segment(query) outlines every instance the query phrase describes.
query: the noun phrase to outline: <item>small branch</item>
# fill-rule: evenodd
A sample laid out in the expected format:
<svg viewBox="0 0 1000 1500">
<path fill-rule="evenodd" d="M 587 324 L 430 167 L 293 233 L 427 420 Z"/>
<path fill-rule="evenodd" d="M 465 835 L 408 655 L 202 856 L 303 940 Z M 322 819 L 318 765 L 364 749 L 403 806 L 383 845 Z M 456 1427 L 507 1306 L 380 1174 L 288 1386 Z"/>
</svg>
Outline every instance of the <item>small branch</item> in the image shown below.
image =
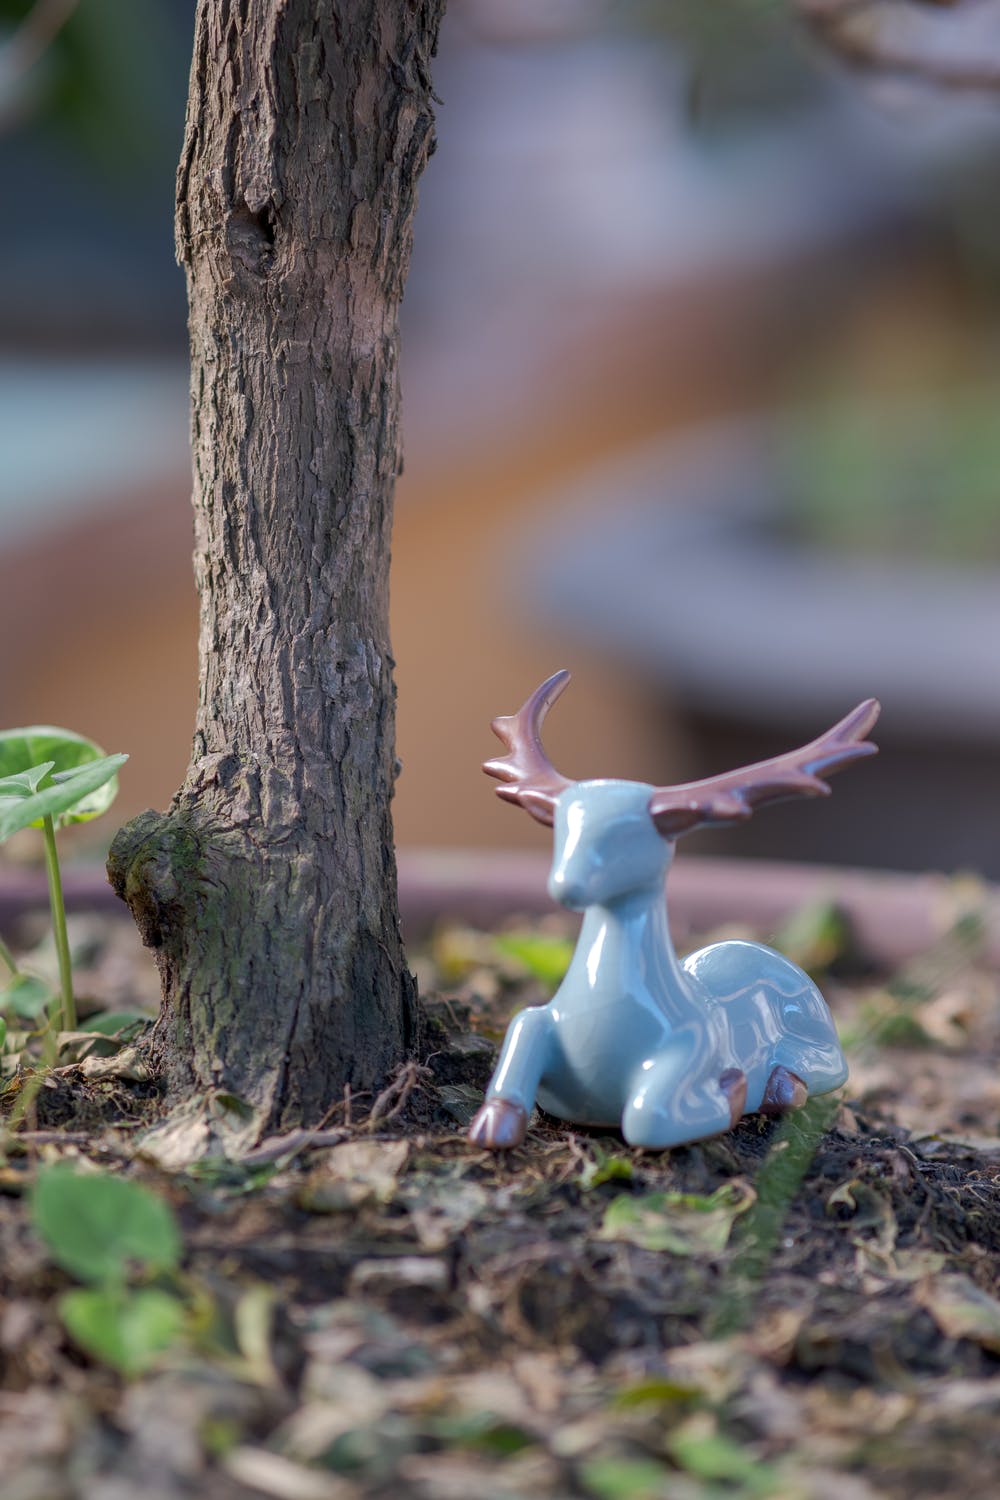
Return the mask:
<svg viewBox="0 0 1000 1500">
<path fill-rule="evenodd" d="M 304 1150 L 338 1145 L 352 1137 L 351 1128 L 339 1127 L 332 1129 L 302 1129 L 268 1139 L 250 1151 L 235 1159 L 240 1166 L 251 1167 L 266 1165 L 283 1158 L 297 1155 Z"/>
<path fill-rule="evenodd" d="M 970 10 L 958 0 L 836 0 L 794 0 L 803 19 L 825 46 L 857 69 L 910 80 L 948 91 L 1000 92 L 1000 5 L 991 4 L 993 28 L 979 24 L 987 7 L 980 6 L 969 23 Z M 996 45 L 991 50 L 989 42 L 991 35 Z"/>
<path fill-rule="evenodd" d="M 403 1065 L 386 1088 L 375 1099 L 368 1120 L 367 1125 L 370 1130 L 397 1117 L 405 1107 L 415 1089 L 422 1080 L 431 1076 L 430 1071 L 410 1060 Z"/>
<path fill-rule="evenodd" d="M 77 8 L 79 0 L 37 0 L 36 4 L 0 49 L 0 125 L 16 114 L 16 97 L 20 85 L 46 54 Z"/>
</svg>

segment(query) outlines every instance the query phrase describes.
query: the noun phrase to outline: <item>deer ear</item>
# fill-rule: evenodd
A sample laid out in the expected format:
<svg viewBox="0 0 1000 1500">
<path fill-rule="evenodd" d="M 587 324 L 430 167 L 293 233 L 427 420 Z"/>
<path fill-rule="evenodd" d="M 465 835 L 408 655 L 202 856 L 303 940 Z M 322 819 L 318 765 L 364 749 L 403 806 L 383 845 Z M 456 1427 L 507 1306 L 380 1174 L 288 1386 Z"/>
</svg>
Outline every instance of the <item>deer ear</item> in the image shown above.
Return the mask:
<svg viewBox="0 0 1000 1500">
<path fill-rule="evenodd" d="M 520 805 L 538 821 L 548 826 L 553 826 L 555 814 L 555 799 L 542 793 L 527 790 L 519 793 L 518 800 Z"/>
<path fill-rule="evenodd" d="M 746 821 L 751 815 L 752 809 L 737 793 L 717 796 L 709 806 L 702 799 L 694 798 L 684 801 L 679 799 L 676 804 L 654 809 L 653 803 L 656 799 L 651 799 L 650 812 L 658 832 L 665 837 L 676 837 L 699 826 L 729 824 Z"/>
<path fill-rule="evenodd" d="M 674 838 L 691 829 L 697 824 L 698 816 L 694 810 L 680 806 L 656 811 L 650 806 L 650 815 L 657 831 L 663 838 Z"/>
</svg>

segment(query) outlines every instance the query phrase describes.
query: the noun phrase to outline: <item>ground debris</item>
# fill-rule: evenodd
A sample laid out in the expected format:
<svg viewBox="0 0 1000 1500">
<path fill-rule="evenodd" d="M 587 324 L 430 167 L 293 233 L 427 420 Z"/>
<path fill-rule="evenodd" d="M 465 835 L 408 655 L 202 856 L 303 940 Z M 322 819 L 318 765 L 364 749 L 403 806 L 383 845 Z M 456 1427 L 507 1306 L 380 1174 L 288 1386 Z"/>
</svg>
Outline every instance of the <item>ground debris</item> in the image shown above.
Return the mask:
<svg viewBox="0 0 1000 1500">
<path fill-rule="evenodd" d="M 389 1500 L 395 1496 L 503 1500 L 901 1500 L 991 1494 L 1000 1460 L 1000 1015 L 996 979 L 963 950 L 957 971 L 937 959 L 881 983 L 830 980 L 832 1003 L 852 1041 L 852 1078 L 843 1102 L 785 1125 L 751 1117 L 720 1139 L 660 1154 L 630 1150 L 615 1133 L 569 1129 L 536 1113 L 524 1146 L 501 1156 L 470 1149 L 462 1131 L 478 1102 L 507 1013 L 533 998 L 566 944 L 548 927 L 536 943 L 519 934 L 496 950 L 482 933 L 437 941 L 459 989 L 429 1005 L 423 1057 L 398 1072 L 376 1099 L 344 1096 L 319 1126 L 204 1156 L 220 1101 L 198 1100 L 187 1117 L 155 1122 L 156 1087 L 130 1067 L 136 1044 L 73 1042 L 74 1059 L 50 1070 L 18 1057 L 5 1100 L 11 1116 L 0 1167 L 0 1424 L 5 1500 L 172 1500 L 203 1493 L 224 1500 Z M 125 1176 L 169 1201 L 184 1242 L 183 1266 L 142 1283 L 182 1304 L 183 1332 L 146 1372 L 129 1381 L 87 1358 L 69 1337 L 59 1308 L 72 1287 L 30 1227 L 31 1192 L 39 1171 L 57 1161 Z M 829 962 L 825 929 L 805 935 Z"/>
</svg>

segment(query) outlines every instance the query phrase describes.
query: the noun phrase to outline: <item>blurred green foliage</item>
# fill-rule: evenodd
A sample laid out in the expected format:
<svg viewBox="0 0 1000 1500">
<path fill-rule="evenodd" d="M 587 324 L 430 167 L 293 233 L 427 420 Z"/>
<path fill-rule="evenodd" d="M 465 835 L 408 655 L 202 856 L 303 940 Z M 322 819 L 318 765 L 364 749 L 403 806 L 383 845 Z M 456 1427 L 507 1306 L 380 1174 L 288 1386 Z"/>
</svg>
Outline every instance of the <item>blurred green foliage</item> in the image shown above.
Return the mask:
<svg viewBox="0 0 1000 1500">
<path fill-rule="evenodd" d="M 989 562 L 1000 558 L 1000 429 L 996 417 L 1000 395 L 995 383 L 941 391 L 918 398 L 873 400 L 870 394 L 844 392 L 799 413 L 779 440 L 779 466 L 787 502 L 787 524 L 802 539 L 850 552 L 960 562 Z"/>
<path fill-rule="evenodd" d="M 23 76 L 15 70 L 0 70 L 0 125 L 6 134 L 27 132 L 53 134 L 112 178 L 132 178 L 144 168 L 155 167 L 179 154 L 184 92 L 193 26 L 194 0 L 144 0 L 138 5 L 125 0 L 82 0 L 35 63 Z M 0 48 L 35 10 L 34 0 L 0 0 Z"/>
<path fill-rule="evenodd" d="M 687 61 L 689 121 L 702 133 L 738 131 L 760 118 L 805 106 L 823 93 L 823 79 L 800 19 L 791 13 L 788 0 L 621 0 L 613 11 L 621 24 L 669 47 Z"/>
</svg>

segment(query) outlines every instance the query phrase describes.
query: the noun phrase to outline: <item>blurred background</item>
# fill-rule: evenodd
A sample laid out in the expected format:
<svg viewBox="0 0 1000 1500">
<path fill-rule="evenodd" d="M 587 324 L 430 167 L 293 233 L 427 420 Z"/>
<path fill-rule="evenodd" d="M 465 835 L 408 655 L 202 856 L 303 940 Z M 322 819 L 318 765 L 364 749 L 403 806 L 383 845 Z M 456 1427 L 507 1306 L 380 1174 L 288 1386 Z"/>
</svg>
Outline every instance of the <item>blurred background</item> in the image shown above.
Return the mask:
<svg viewBox="0 0 1000 1500">
<path fill-rule="evenodd" d="M 436 74 L 439 148 L 423 180 L 402 336 L 406 471 L 398 490 L 392 588 L 402 761 L 395 820 L 401 845 L 544 847 L 545 832 L 495 799 L 478 766 L 495 748 L 487 726 L 560 665 L 576 679 L 550 720 L 546 743 L 567 775 L 625 775 L 663 782 L 710 774 L 808 740 L 866 695 L 883 699 L 882 759 L 843 776 L 829 804 L 775 809 L 744 828 L 701 836 L 701 851 L 1000 874 L 1000 92 L 916 82 L 924 67 L 850 72 L 776 0 L 450 0 Z M 0 255 L 0 675 L 4 725 L 54 721 L 131 752 L 117 811 L 167 803 L 186 769 L 196 692 L 196 612 L 191 571 L 184 286 L 172 254 L 173 172 L 181 140 L 195 0 L 0 0 L 0 167 L 7 205 Z M 954 61 L 953 7 L 934 8 L 927 55 Z"/>
</svg>

